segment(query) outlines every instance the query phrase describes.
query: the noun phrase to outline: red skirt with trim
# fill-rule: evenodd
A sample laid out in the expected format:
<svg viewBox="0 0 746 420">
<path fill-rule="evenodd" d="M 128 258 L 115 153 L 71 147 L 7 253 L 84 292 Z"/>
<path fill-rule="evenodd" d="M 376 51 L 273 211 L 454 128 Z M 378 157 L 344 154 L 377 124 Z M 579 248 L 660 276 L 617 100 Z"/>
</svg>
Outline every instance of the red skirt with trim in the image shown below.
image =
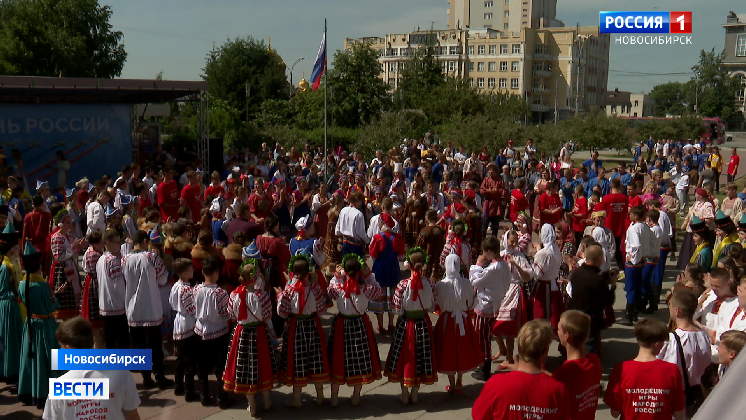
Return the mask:
<svg viewBox="0 0 746 420">
<path fill-rule="evenodd" d="M 437 362 L 433 354 L 435 348 L 431 323 L 428 315 L 418 319 L 411 319 L 402 314 L 398 319 L 386 364 L 385 375 L 392 382 L 402 383 L 406 387 L 417 387 L 423 384 L 432 384 L 437 382 Z"/>
<path fill-rule="evenodd" d="M 69 282 L 62 292 L 55 294 L 59 303 L 58 309 L 55 313 L 55 318 L 59 320 L 66 320 L 80 315 L 80 308 L 78 302 L 80 296 L 75 294 L 75 288 L 71 282 Z M 79 279 L 70 280 L 71 273 L 68 272 L 67 264 L 53 259 L 51 265 L 49 280 L 50 287 L 53 292 L 67 282 L 71 281 L 79 281 Z"/>
<path fill-rule="evenodd" d="M 382 369 L 377 345 L 369 317 L 365 314 L 359 317 L 345 317 L 338 314 L 334 319 L 329 338 L 329 357 L 331 368 L 331 380 L 333 384 L 353 386 L 371 383 L 382 378 Z"/>
<path fill-rule="evenodd" d="M 470 372 L 483 364 L 484 357 L 479 338 L 474 326 L 474 314 L 469 314 L 463 318 L 464 334 L 463 336 L 451 312 L 442 312 L 434 328 L 435 358 L 439 373 L 450 374 Z"/>
<path fill-rule="evenodd" d="M 512 285 L 507 293 L 493 327 L 492 332 L 493 336 L 516 337 L 521 328 L 529 319 L 528 309 L 528 304 L 524 290 L 520 285 Z M 506 307 L 506 301 L 508 301 L 511 294 L 517 294 L 514 299 L 510 299 L 510 301 L 517 300 L 517 305 L 509 305 L 515 307 Z M 502 319 L 505 312 L 504 318 L 510 319 Z"/>
<path fill-rule="evenodd" d="M 237 324 L 234 330 L 223 376 L 223 389 L 230 392 L 253 395 L 262 392 L 271 390 L 277 379 L 277 366 L 272 349 L 270 334 L 264 323 L 254 326 Z"/>
<path fill-rule="evenodd" d="M 92 277 L 92 273 L 88 273 L 85 278 L 84 285 L 82 292 L 80 316 L 91 322 L 93 328 L 103 328 L 103 321 L 99 312 L 99 307 L 98 284 L 96 279 Z"/>
<path fill-rule="evenodd" d="M 564 304 L 560 290 L 551 290 L 550 281 L 538 281 L 530 300 L 532 308 L 532 319 L 548 319 L 554 332 L 557 332 L 559 320 L 561 315 L 564 310 Z"/>
</svg>

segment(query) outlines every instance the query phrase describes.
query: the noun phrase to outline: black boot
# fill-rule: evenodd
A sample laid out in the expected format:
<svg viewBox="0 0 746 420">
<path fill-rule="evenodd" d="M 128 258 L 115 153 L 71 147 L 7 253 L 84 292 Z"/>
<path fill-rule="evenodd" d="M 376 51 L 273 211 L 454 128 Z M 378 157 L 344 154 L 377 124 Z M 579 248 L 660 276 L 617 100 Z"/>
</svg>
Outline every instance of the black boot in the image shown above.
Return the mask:
<svg viewBox="0 0 746 420">
<path fill-rule="evenodd" d="M 636 309 L 635 304 L 629 304 L 629 302 L 626 306 L 626 311 L 625 316 L 617 323 L 624 326 L 633 326 L 636 316 Z"/>
<path fill-rule="evenodd" d="M 218 406 L 221 410 L 225 410 L 231 407 L 235 404 L 235 399 L 229 396 L 227 392 L 223 390 L 219 391 L 217 400 Z"/>
<path fill-rule="evenodd" d="M 485 361 L 483 364 L 482 368 L 476 370 L 472 376 L 474 378 L 481 381 L 486 381 L 490 379 L 491 375 L 491 361 Z"/>
</svg>

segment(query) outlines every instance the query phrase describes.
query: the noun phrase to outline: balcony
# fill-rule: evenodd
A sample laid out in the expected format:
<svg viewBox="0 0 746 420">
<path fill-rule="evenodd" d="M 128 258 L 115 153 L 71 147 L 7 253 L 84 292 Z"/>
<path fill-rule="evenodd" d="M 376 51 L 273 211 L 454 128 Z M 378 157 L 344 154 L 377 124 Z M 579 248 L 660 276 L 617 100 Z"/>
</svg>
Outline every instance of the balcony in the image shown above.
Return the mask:
<svg viewBox="0 0 746 420">
<path fill-rule="evenodd" d="M 547 70 L 533 70 L 532 73 L 533 76 L 538 77 L 550 77 L 552 76 L 552 72 Z"/>
<path fill-rule="evenodd" d="M 532 87 L 531 90 L 532 93 L 539 94 L 546 94 L 550 93 L 550 89 L 545 87 Z"/>
<path fill-rule="evenodd" d="M 534 53 L 533 55 L 533 59 L 536 60 L 551 60 L 552 58 L 551 54 L 545 53 Z"/>
<path fill-rule="evenodd" d="M 549 107 L 547 105 L 541 104 L 532 104 L 531 108 L 533 112 L 544 112 L 549 111 Z"/>
</svg>

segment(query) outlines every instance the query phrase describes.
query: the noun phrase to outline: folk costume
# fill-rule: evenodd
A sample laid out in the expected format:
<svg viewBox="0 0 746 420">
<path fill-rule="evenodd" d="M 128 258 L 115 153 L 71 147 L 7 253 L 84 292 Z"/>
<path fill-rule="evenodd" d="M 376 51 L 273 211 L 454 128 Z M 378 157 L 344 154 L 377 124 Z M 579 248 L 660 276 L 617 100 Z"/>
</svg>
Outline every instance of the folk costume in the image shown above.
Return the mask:
<svg viewBox="0 0 746 420">
<path fill-rule="evenodd" d="M 404 387 L 409 388 L 437 382 L 437 361 L 434 354 L 434 344 L 432 327 L 428 314 L 434 310 L 437 293 L 430 281 L 422 276 L 421 272 L 415 270 L 410 266 L 412 277 L 399 281 L 392 302 L 394 312 L 399 315 L 386 363 L 384 375 L 392 382 L 402 383 Z M 414 252 L 425 252 L 420 248 L 412 248 L 408 255 Z"/>
<path fill-rule="evenodd" d="M 125 299 L 126 295 L 125 284 L 121 263 L 121 257 L 106 250 L 96 264 L 96 275 L 98 286 L 98 306 L 103 324 L 105 345 L 107 349 L 128 349 L 130 343 L 128 326 L 125 307 Z"/>
<path fill-rule="evenodd" d="M 174 348 L 178 354 L 175 378 L 176 390 L 184 391 L 188 394 L 194 393 L 194 378 L 198 371 L 198 363 L 197 356 L 201 339 L 194 332 L 196 309 L 194 301 L 194 291 L 188 281 L 179 280 L 172 286 L 169 297 L 169 308 L 176 312 L 174 319 L 173 338 Z"/>
<path fill-rule="evenodd" d="M 239 269 L 242 263 L 242 245 L 240 244 L 233 243 L 226 246 L 222 249 L 222 253 L 224 261 L 221 278 L 224 282 L 223 287 L 229 292 L 231 292 L 240 285 L 239 280 L 240 273 Z"/>
<path fill-rule="evenodd" d="M 483 363 L 483 355 L 478 335 L 474 327 L 474 314 L 473 310 L 477 302 L 476 293 L 469 280 L 460 275 L 460 261 L 457 255 L 453 254 L 446 257 L 445 278 L 435 285 L 437 299 L 435 309 L 441 313 L 434 328 L 434 339 L 435 345 L 434 354 L 439 373 L 451 374 L 462 373 L 474 370 Z"/>
<path fill-rule="evenodd" d="M 364 258 L 365 252 L 364 248 L 370 241 L 365 226 L 365 222 L 363 213 L 351 204 L 341 210 L 339 216 L 335 229 L 335 235 L 343 237 L 342 254 L 346 255 L 350 253 L 354 253 Z"/>
<path fill-rule="evenodd" d="M 528 261 L 524 254 L 520 252 L 518 248 L 513 248 L 509 246 L 507 240 L 508 232 L 506 232 L 503 237 L 502 241 L 503 249 L 500 254 L 504 259 L 509 254 L 513 261 L 507 265 L 510 272 L 510 284 L 505 296 L 501 302 L 492 331 L 492 335 L 510 337 L 517 337 L 521 327 L 528 321 L 528 298 L 522 285 L 524 281 L 519 271 L 516 266 L 528 274 L 530 278 L 535 277 L 532 266 Z"/>
<path fill-rule="evenodd" d="M 69 213 L 64 208 L 57 213 L 54 219 L 54 223 L 57 227 L 51 237 L 50 245 L 53 258 L 49 278 L 50 286 L 53 290 L 57 290 L 67 282 L 67 287 L 61 292 L 56 294 L 59 304 L 59 309 L 55 317 L 64 320 L 80 315 L 79 301 L 81 293 L 81 287 L 77 264 L 78 251 L 73 242 L 74 240 L 70 233 L 63 234 L 59 229 L 64 219 L 70 217 Z"/>
<path fill-rule="evenodd" d="M 716 228 L 724 232 L 725 236 L 717 239 L 713 252 L 713 258 L 711 268 L 717 267 L 718 261 L 723 259 L 730 255 L 730 246 L 734 243 L 738 243 L 739 240 L 735 225 L 730 217 L 726 215 L 719 209 L 716 214 L 715 221 Z"/>
<path fill-rule="evenodd" d="M 400 234 L 393 232 L 394 225 L 395 221 L 390 214 L 384 213 L 379 216 L 379 223 L 385 226 L 385 230 L 375 235 L 372 239 L 369 250 L 370 257 L 374 259 L 372 267 L 372 271 L 383 292 L 379 299 L 371 299 L 370 306 L 371 311 L 375 313 L 391 313 L 391 301 L 393 297 L 395 289 L 401 278 L 401 271 L 399 267 L 399 258 L 404 257 L 406 253 L 404 240 Z"/>
<path fill-rule="evenodd" d="M 91 323 L 94 329 L 99 329 L 104 325 L 99 310 L 99 287 L 96 270 L 97 264 L 103 254 L 98 252 L 90 245 L 84 254 L 83 263 L 83 269 L 86 274 L 82 292 L 81 300 L 80 315 Z"/>
<path fill-rule="evenodd" d="M 411 243 L 416 240 L 421 230 L 425 225 L 425 216 L 429 205 L 427 199 L 421 195 L 419 196 L 411 196 L 407 201 L 405 208 L 405 239 L 407 243 Z"/>
<path fill-rule="evenodd" d="M 453 221 L 453 222 L 446 238 L 446 243 L 440 255 L 440 266 L 445 269 L 445 260 L 448 255 L 455 254 L 460 257 L 462 272 L 467 276 L 468 276 L 472 258 L 471 251 L 471 247 L 468 241 L 468 225 L 464 220 L 458 219 Z M 462 224 L 464 228 L 464 233 L 460 235 L 454 234 L 453 227 L 457 224 Z"/>
<path fill-rule="evenodd" d="M 272 317 L 272 307 L 269 296 L 264 290 L 256 288 L 256 265 L 252 277 L 251 285 L 241 285 L 231 293 L 228 309 L 231 320 L 237 323 L 232 333 L 229 351 L 223 377 L 223 387 L 224 391 L 251 395 L 271 390 L 278 377 L 278 368 L 273 352 L 269 323 Z"/>
<path fill-rule="evenodd" d="M 365 312 L 370 302 L 382 297 L 382 290 L 378 283 L 374 274 L 370 274 L 361 280 L 359 273 L 353 276 L 345 274 L 341 277 L 336 277 L 331 281 L 328 291 L 330 298 L 335 301 L 339 312 L 332 322 L 327 349 L 331 372 L 331 381 L 335 384 L 353 386 L 367 384 L 382 378 L 382 370 L 377 344 L 370 319 Z M 354 254 L 349 254 L 344 258 L 356 258 L 360 260 L 361 267 L 365 267 L 364 260 Z"/>
<path fill-rule="evenodd" d="M 706 222 L 700 220 L 697 216 L 693 216 L 689 226 L 692 234 L 696 233 L 703 238 L 703 242 L 694 248 L 694 251 L 688 263 L 695 263 L 700 265 L 705 273 L 709 272 L 712 266 L 713 256 L 712 244 L 710 244 L 708 239 L 711 239 L 711 233 Z"/>
<path fill-rule="evenodd" d="M 314 276 L 324 292 L 325 301 L 328 307 L 333 306 L 326 293 L 328 287 L 328 283 L 324 274 L 321 269 L 326 259 L 321 242 L 317 238 L 308 237 L 307 233 L 310 231 L 313 225 L 313 217 L 309 214 L 298 219 L 294 225 L 299 234 L 290 240 L 289 248 L 291 255 L 306 254 L 311 262 L 310 271 L 310 275 Z"/>
<path fill-rule="evenodd" d="M 331 263 L 337 263 L 341 260 L 342 254 L 343 238 L 335 234 L 337 224 L 341 210 L 333 206 L 327 213 L 327 228 L 325 232 L 324 252 Z"/>
<path fill-rule="evenodd" d="M 123 232 L 121 250 L 123 256 L 132 252 L 132 244 L 126 239 L 132 239 L 137 231 L 137 225 L 135 217 L 133 217 L 129 209 L 130 205 L 133 205 L 132 200 L 132 196 L 125 194 L 119 194 L 120 203 L 121 207 L 119 208 L 122 214 L 122 224 Z M 193 216 L 197 218 L 197 215 Z"/>
<path fill-rule="evenodd" d="M 226 367 L 228 350 L 230 345 L 229 324 L 230 315 L 228 311 L 230 296 L 228 292 L 214 284 L 201 283 L 194 287 L 195 323 L 194 331 L 201 339 L 199 346 L 199 378 L 202 385 L 201 399 L 203 404 L 211 401 L 208 376 L 214 370 L 217 381 L 223 381 L 223 371 Z M 217 399 L 221 408 L 228 403 L 225 390 L 220 388 Z"/>
<path fill-rule="evenodd" d="M 416 246 L 425 250 L 428 257 L 428 263 L 423 270 L 423 276 L 431 280 L 438 279 L 442 276 L 443 270 L 439 263 L 440 256 L 445 245 L 446 231 L 436 224 L 430 224 L 421 230 L 416 242 Z"/>
<path fill-rule="evenodd" d="M 556 244 L 556 235 L 554 227 L 548 224 L 544 224 L 541 229 L 541 240 L 543 248 L 536 253 L 532 267 L 537 281 L 531 295 L 532 319 L 544 318 L 549 320 L 554 331 L 557 331 L 560 316 L 564 309 L 562 298 L 557 282 L 562 258 L 560 251 Z"/>
<path fill-rule="evenodd" d="M 0 381 L 7 383 L 17 383 L 19 372 L 19 361 L 21 357 L 21 345 L 24 320 L 19 306 L 18 277 L 13 264 L 7 255 L 18 243 L 18 236 L 13 227 L 12 221 L 9 221 L 0 237 L 0 253 L 4 256 L 0 268 L 0 342 L 3 348 L 0 354 Z"/>
<path fill-rule="evenodd" d="M 43 408 L 48 394 L 49 379 L 58 376 L 52 371 L 51 350 L 60 348 L 55 336 L 57 328 L 57 324 L 53 314 L 58 308 L 59 304 L 49 284 L 40 274 L 42 256 L 27 239 L 22 259 L 26 272 L 25 279 L 19 284 L 19 294 L 27 309 L 27 317 L 23 328 L 19 376 L 18 399 L 25 404 Z"/>
<path fill-rule="evenodd" d="M 283 343 L 279 368 L 280 376 L 284 383 L 296 387 L 304 387 L 310 382 L 315 384 L 330 381 L 330 371 L 324 334 L 318 314 L 326 311 L 326 304 L 323 291 L 318 283 L 311 281 L 308 285 L 304 283 L 305 278 L 300 278 L 294 275 L 278 298 L 278 315 L 287 320 L 283 334 Z M 302 254 L 292 257 L 288 267 L 290 270 L 296 258 L 309 258 Z"/>
</svg>

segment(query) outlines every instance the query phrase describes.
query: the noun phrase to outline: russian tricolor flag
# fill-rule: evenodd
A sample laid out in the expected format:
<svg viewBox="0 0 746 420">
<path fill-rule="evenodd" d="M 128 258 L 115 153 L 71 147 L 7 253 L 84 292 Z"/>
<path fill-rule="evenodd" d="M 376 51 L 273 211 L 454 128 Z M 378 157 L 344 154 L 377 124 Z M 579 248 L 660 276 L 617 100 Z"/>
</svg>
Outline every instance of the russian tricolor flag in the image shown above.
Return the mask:
<svg viewBox="0 0 746 420">
<path fill-rule="evenodd" d="M 319 88 L 326 64 L 326 33 L 324 33 L 321 43 L 312 72 L 312 88 L 314 92 Z"/>
</svg>

